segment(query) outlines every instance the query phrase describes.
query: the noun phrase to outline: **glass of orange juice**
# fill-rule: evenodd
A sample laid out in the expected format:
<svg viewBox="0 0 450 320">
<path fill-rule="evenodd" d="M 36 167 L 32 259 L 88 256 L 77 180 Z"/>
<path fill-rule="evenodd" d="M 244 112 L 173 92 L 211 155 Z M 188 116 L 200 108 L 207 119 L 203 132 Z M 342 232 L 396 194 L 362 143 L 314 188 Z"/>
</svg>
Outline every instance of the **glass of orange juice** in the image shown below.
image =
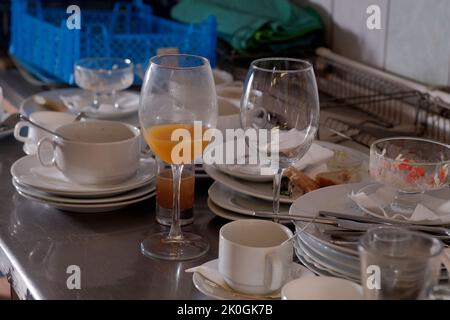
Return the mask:
<svg viewBox="0 0 450 320">
<path fill-rule="evenodd" d="M 203 154 L 203 150 L 209 142 L 204 133 L 209 129 L 215 128 L 217 121 L 218 108 L 214 81 L 212 72 L 208 59 L 199 56 L 184 54 L 167 54 L 151 58 L 142 86 L 139 113 L 139 119 L 145 140 L 156 156 L 166 163 L 171 166 L 172 186 L 172 218 L 170 231 L 153 234 L 141 242 L 141 250 L 144 255 L 167 260 L 184 260 L 196 258 L 206 253 L 209 248 L 208 242 L 199 235 L 181 231 L 180 218 L 180 209 L 182 205 L 180 194 L 184 166 L 192 164 L 194 160 Z"/>
</svg>

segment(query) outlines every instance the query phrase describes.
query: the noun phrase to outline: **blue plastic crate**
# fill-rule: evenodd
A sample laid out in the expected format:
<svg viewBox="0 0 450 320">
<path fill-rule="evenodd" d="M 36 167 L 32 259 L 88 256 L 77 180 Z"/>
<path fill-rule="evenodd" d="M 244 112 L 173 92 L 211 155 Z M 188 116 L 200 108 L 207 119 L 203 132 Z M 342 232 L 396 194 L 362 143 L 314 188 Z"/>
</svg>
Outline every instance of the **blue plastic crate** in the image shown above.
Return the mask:
<svg viewBox="0 0 450 320">
<path fill-rule="evenodd" d="M 184 24 L 154 16 L 150 6 L 143 4 L 141 0 L 136 0 L 132 3 L 116 3 L 112 11 L 100 10 L 89 10 L 81 8 L 81 30 L 68 30 L 66 23 L 69 16 L 66 12 L 66 8 L 47 8 L 41 5 L 41 0 L 12 0 L 12 22 L 10 48 L 10 54 L 38 78 L 44 81 L 54 80 L 70 84 L 74 84 L 73 71 L 73 65 L 78 59 L 86 57 L 119 57 L 131 59 L 134 63 L 146 66 L 149 58 L 156 55 L 158 48 L 177 47 L 181 53 L 189 53 L 203 56 L 209 59 L 212 67 L 216 64 L 216 47 L 217 43 L 216 24 L 214 17 L 197 24 Z"/>
</svg>

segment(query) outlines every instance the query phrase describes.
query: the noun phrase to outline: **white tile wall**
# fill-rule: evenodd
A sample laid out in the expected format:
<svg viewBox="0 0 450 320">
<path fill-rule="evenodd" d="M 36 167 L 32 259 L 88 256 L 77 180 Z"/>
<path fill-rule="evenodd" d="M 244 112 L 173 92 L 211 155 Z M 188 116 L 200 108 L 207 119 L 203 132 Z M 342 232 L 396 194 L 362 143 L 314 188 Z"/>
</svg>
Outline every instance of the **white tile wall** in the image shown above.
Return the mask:
<svg viewBox="0 0 450 320">
<path fill-rule="evenodd" d="M 333 20 L 334 20 L 332 48 L 337 53 L 376 67 L 383 67 L 384 62 L 387 16 L 388 4 L 388 0 L 335 0 L 334 5 Z M 381 30 L 369 30 L 366 23 L 369 16 L 366 12 L 367 8 L 373 4 L 379 5 L 381 12 Z"/>
<path fill-rule="evenodd" d="M 391 0 L 389 20 L 389 31 L 387 40 L 386 61 L 385 68 L 395 73 L 433 85 L 449 85 L 450 54 L 450 1 L 446 0 Z"/>
<path fill-rule="evenodd" d="M 431 85 L 450 85 L 450 0 L 292 0 L 301 4 L 310 4 L 316 7 L 324 20 L 328 36 L 327 40 L 329 45 L 335 52 L 364 63 Z M 382 30 L 369 30 L 366 25 L 367 15 L 366 11 L 368 6 L 374 4 L 380 5 Z"/>
</svg>

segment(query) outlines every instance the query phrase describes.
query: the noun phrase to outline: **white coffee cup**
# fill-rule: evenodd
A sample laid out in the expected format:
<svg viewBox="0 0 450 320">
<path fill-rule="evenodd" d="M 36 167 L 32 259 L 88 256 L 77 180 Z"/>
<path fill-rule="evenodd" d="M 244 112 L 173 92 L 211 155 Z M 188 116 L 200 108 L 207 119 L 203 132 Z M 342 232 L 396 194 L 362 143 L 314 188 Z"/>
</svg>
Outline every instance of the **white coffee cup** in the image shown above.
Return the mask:
<svg viewBox="0 0 450 320">
<path fill-rule="evenodd" d="M 50 138 L 53 136 L 40 129 L 35 127 L 29 123 L 25 121 L 19 121 L 16 125 L 14 131 L 14 135 L 17 141 L 25 142 L 23 149 L 26 154 L 35 154 L 37 150 L 37 144 L 41 139 L 46 138 Z M 55 130 L 62 125 L 73 122 L 77 116 L 72 114 L 60 112 L 48 111 L 39 111 L 32 113 L 29 117 L 31 120 L 44 127 L 54 131 Z M 28 127 L 28 132 L 26 136 L 21 136 L 21 131 L 23 127 Z"/>
<path fill-rule="evenodd" d="M 139 163 L 141 138 L 139 129 L 130 125 L 118 122 L 96 120 L 70 123 L 59 127 L 55 132 L 67 139 L 56 137 L 51 139 L 45 138 L 39 141 L 37 155 L 42 165 L 47 167 L 54 166 L 69 179 L 80 184 L 100 184 L 120 182 L 132 176 L 137 171 Z M 44 145 L 49 145 L 53 148 L 51 160 L 46 153 Z"/>
<path fill-rule="evenodd" d="M 236 291 L 248 294 L 266 294 L 279 291 L 287 279 L 293 256 L 293 248 L 292 241 L 284 242 L 292 236 L 292 232 L 285 226 L 267 220 L 245 219 L 231 222 L 225 225 L 220 229 L 219 248 L 219 271 L 228 285 Z"/>
<path fill-rule="evenodd" d="M 223 98 L 218 97 L 218 117 L 217 124 L 216 128 L 224 132 L 225 132 L 225 129 L 234 129 L 241 128 L 240 119 L 240 110 L 239 105 L 228 100 Z"/>
</svg>

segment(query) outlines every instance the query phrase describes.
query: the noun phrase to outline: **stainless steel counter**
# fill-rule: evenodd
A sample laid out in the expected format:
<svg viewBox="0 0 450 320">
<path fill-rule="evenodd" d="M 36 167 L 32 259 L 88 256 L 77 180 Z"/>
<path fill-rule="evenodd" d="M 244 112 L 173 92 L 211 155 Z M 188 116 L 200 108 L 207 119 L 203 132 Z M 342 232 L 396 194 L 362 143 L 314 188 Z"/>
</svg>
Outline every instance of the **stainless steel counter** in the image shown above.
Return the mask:
<svg viewBox="0 0 450 320">
<path fill-rule="evenodd" d="M 195 224 L 182 229 L 201 234 L 207 238 L 212 247 L 207 255 L 199 259 L 186 262 L 168 262 L 144 257 L 139 250 L 140 241 L 150 234 L 163 229 L 155 220 L 154 198 L 112 213 L 102 214 L 75 214 L 65 213 L 25 199 L 16 193 L 11 183 L 10 167 L 14 161 L 23 156 L 22 144 L 15 141 L 13 136 L 0 140 L 0 272 L 6 274 L 18 298 L 51 299 L 202 299 L 207 298 L 194 287 L 191 274 L 186 274 L 184 270 L 210 260 L 217 258 L 218 240 L 218 230 L 227 221 L 215 216 L 206 206 L 207 190 L 212 180 L 206 179 L 198 180 L 196 186 Z M 5 96 L 15 107 L 19 107 L 24 98 L 43 89 L 33 86 L 26 82 L 14 71 L 0 72 L 0 85 L 4 87 Z M 67 268 L 72 265 L 79 266 L 81 271 L 81 289 L 68 290 L 67 281 L 71 274 L 67 273 Z M 341 144 L 360 149 L 366 149 L 350 141 L 345 141 Z"/>
<path fill-rule="evenodd" d="M 17 194 L 11 184 L 10 166 L 17 159 L 22 156 L 21 145 L 12 138 L 0 139 L 0 271 L 7 275 L 19 298 L 50 299 L 202 299 L 207 298 L 197 290 L 192 282 L 192 274 L 186 274 L 184 270 L 217 257 L 218 231 L 221 225 L 226 222 L 212 214 L 206 206 L 207 192 L 211 179 L 199 180 L 196 187 L 195 223 L 183 229 L 201 234 L 207 238 L 211 246 L 209 253 L 200 259 L 184 262 L 167 262 L 144 257 L 139 250 L 140 241 L 148 235 L 165 228 L 156 223 L 154 210 L 155 204 L 153 199 L 108 214 L 75 214 L 65 213 L 40 204 L 29 201 Z M 81 289 L 68 289 L 66 282 L 70 274 L 65 272 L 70 265 L 78 265 L 81 271 Z"/>
</svg>

